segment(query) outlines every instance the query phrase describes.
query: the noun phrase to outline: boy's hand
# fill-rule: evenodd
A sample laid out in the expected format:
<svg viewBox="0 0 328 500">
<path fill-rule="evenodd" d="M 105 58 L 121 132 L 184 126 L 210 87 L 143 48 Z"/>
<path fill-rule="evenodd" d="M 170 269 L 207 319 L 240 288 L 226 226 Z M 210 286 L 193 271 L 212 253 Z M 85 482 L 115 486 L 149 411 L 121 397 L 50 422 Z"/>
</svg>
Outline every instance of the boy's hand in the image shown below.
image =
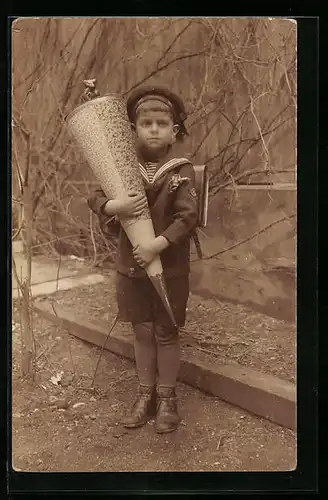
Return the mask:
<svg viewBox="0 0 328 500">
<path fill-rule="evenodd" d="M 152 243 L 147 243 L 149 244 L 140 244 L 133 248 L 133 255 L 135 259 L 139 266 L 143 268 L 150 264 L 157 254 L 157 252 Z"/>
<path fill-rule="evenodd" d="M 133 255 L 138 264 L 142 267 L 146 267 L 147 265 L 151 263 L 154 258 L 169 246 L 169 242 L 166 238 L 162 236 L 158 236 L 150 242 L 146 244 L 140 244 L 133 248 Z"/>
<path fill-rule="evenodd" d="M 126 197 L 119 200 L 118 209 L 117 215 L 122 216 L 139 216 L 142 212 L 148 205 L 147 199 L 145 195 L 141 194 L 137 194 L 136 192 L 129 192 Z"/>
<path fill-rule="evenodd" d="M 141 194 L 131 191 L 128 195 L 123 198 L 110 201 L 111 205 L 109 212 L 113 212 L 120 217 L 135 217 L 139 216 L 142 212 L 148 205 L 147 199 L 145 195 Z"/>
</svg>

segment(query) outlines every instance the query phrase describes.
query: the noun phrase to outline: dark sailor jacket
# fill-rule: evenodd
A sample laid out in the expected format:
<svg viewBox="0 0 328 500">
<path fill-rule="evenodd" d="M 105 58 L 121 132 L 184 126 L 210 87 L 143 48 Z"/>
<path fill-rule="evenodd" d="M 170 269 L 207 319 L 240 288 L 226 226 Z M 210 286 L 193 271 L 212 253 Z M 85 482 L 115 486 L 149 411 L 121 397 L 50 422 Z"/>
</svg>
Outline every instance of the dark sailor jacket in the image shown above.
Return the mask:
<svg viewBox="0 0 328 500">
<path fill-rule="evenodd" d="M 188 274 L 190 270 L 190 240 L 197 222 L 197 196 L 195 188 L 195 175 L 192 163 L 186 158 L 179 158 L 169 154 L 159 163 L 152 182 L 149 181 L 145 164 L 141 160 L 139 165 L 145 188 L 156 237 L 162 235 L 169 241 L 169 245 L 161 254 L 164 275 L 169 278 Z M 132 246 L 117 218 L 105 216 L 103 209 L 108 199 L 102 189 L 97 189 L 88 200 L 88 204 L 91 210 L 98 215 L 102 231 L 106 234 L 118 234 L 118 244 L 116 260 L 116 268 L 119 273 L 134 278 L 146 277 L 146 273 L 137 263 L 133 257 Z"/>
</svg>

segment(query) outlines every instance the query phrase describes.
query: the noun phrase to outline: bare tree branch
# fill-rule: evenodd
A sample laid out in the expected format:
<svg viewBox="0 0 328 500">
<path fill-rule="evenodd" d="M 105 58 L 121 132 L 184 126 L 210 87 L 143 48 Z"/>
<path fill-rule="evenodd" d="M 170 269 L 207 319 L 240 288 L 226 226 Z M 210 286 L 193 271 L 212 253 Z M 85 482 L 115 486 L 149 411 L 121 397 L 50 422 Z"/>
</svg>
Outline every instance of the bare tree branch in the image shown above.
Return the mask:
<svg viewBox="0 0 328 500">
<path fill-rule="evenodd" d="M 172 41 L 165 50 L 157 62 L 157 70 L 160 66 L 160 63 L 164 60 L 166 56 L 171 50 L 171 49 L 177 41 L 187 30 L 193 23 L 193 21 L 189 21 L 186 26 L 183 27 L 173 39 Z"/>
<path fill-rule="evenodd" d="M 253 169 L 246 171 L 242 172 L 238 175 L 234 177 L 234 181 L 235 183 L 243 179 L 259 174 L 263 174 L 264 172 L 263 168 L 259 169 Z M 213 196 L 217 194 L 218 192 L 227 187 L 232 183 L 230 179 L 224 183 L 220 183 L 217 187 L 211 189 L 211 192 Z M 291 169 L 286 168 L 288 167 L 293 165 L 288 165 L 287 167 L 283 169 L 275 169 L 271 171 L 271 174 L 291 173 L 295 173 L 295 168 Z"/>
<path fill-rule="evenodd" d="M 106 252 L 111 253 L 115 247 L 100 231 L 98 220 L 93 221 L 91 227 L 87 214 L 82 222 L 75 215 L 75 199 L 86 198 L 94 182 L 78 183 L 87 167 L 76 147 L 67 135 L 63 122 L 67 107 L 74 108 L 79 98 L 79 79 L 84 72 L 94 75 L 101 84 L 109 85 L 113 92 L 135 88 L 153 77 L 160 76 L 170 84 L 176 79 L 175 86 L 180 86 L 187 109 L 190 134 L 185 143 L 187 149 L 197 155 L 198 161 L 210 164 L 211 195 L 229 185 L 249 179 L 253 175 L 265 173 L 264 162 L 256 160 L 256 165 L 250 165 L 246 154 L 253 148 L 261 153 L 261 143 L 265 154 L 272 155 L 273 146 L 278 152 L 284 141 L 290 141 L 289 146 L 283 145 L 292 159 L 291 140 L 282 134 L 282 129 L 292 135 L 295 124 L 296 46 L 295 29 L 284 29 L 279 20 L 247 19 L 233 22 L 229 19 L 216 19 L 210 18 L 129 20 L 130 19 L 85 19 L 83 28 L 75 21 L 66 24 L 70 32 L 64 42 L 59 39 L 61 20 L 51 19 L 48 23 L 40 22 L 40 29 L 36 22 L 34 30 L 22 28 L 15 38 L 20 48 L 25 43 L 34 48 L 25 64 L 21 64 L 21 54 L 14 52 L 15 75 L 13 93 L 13 159 L 17 189 L 16 198 L 20 200 L 19 190 L 24 183 L 25 151 L 28 141 L 31 152 L 28 182 L 33 194 L 33 242 L 41 248 L 53 248 L 61 239 L 77 252 L 84 252 L 94 260 Z M 289 173 L 279 160 L 271 169 L 270 181 L 276 173 Z M 15 233 L 19 234 L 25 223 L 22 217 L 15 226 Z M 191 72 L 175 70 L 184 61 Z M 179 44 L 188 39 L 188 54 Z M 20 126 L 32 132 L 28 140 Z M 135 43 L 126 43 L 131 35 L 135 36 Z M 263 96 L 263 101 L 255 107 L 255 101 Z M 254 107 L 250 103 L 250 95 L 254 96 Z M 57 233 L 62 226 L 65 230 L 62 235 Z M 163 48 L 161 39 L 162 35 L 166 41 Z M 81 238 L 70 236 L 82 234 Z M 130 84 L 125 85 L 125 76 Z"/>
<path fill-rule="evenodd" d="M 205 257 L 203 256 L 202 260 L 208 260 L 213 258 L 217 258 L 218 256 L 223 254 L 245 243 L 250 241 L 259 235 L 267 231 L 276 225 L 296 217 L 296 214 L 291 214 L 293 215 L 286 216 L 267 225 L 263 228 L 250 236 L 224 249 Z M 196 259 L 192 262 L 194 262 L 200 259 Z"/>
<path fill-rule="evenodd" d="M 167 68 L 173 64 L 184 59 L 188 59 L 196 57 L 202 55 L 206 53 L 206 50 L 201 50 L 201 51 L 189 54 L 183 55 L 180 56 L 175 58 L 152 71 L 145 77 L 137 83 L 130 88 L 128 92 L 123 93 L 124 96 L 140 85 L 144 83 L 151 78 L 151 77 Z"/>
</svg>

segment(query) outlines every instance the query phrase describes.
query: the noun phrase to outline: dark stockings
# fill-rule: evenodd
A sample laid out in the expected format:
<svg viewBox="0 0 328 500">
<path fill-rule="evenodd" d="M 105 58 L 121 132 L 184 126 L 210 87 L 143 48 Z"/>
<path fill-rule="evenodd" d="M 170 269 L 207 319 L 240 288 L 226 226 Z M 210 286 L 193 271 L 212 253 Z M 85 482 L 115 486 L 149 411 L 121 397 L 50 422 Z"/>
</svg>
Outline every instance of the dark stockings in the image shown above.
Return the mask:
<svg viewBox="0 0 328 500">
<path fill-rule="evenodd" d="M 154 328 L 153 324 L 149 322 L 150 323 L 141 323 L 133 325 L 133 327 L 135 334 L 134 351 L 138 377 L 141 385 L 150 386 L 154 386 L 156 383 L 156 377 L 157 361 L 156 363 L 157 354 L 156 343 L 154 333 Z"/>
<path fill-rule="evenodd" d="M 135 355 L 138 377 L 141 385 L 152 386 L 156 384 L 156 367 L 158 370 L 158 385 L 165 387 L 175 387 L 180 365 L 180 348 L 178 330 L 177 328 L 159 325 L 155 325 L 151 323 L 140 323 L 133 326 L 135 334 Z"/>
<path fill-rule="evenodd" d="M 157 356 L 158 378 L 158 385 L 166 387 L 175 387 L 180 367 L 180 348 L 179 337 L 177 328 L 158 325 L 155 325 L 155 336 L 157 344 Z"/>
</svg>

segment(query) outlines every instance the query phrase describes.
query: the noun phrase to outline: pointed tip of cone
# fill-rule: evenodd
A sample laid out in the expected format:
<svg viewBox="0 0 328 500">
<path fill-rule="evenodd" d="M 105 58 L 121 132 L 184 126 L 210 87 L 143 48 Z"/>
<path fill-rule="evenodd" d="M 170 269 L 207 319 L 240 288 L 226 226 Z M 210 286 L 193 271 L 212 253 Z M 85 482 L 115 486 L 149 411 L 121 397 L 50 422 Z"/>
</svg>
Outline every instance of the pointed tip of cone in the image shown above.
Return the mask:
<svg viewBox="0 0 328 500">
<path fill-rule="evenodd" d="M 151 281 L 158 294 L 161 299 L 164 306 L 174 326 L 177 327 L 177 325 L 169 300 L 166 288 L 163 274 L 156 274 L 158 275 L 148 276 Z"/>
</svg>

